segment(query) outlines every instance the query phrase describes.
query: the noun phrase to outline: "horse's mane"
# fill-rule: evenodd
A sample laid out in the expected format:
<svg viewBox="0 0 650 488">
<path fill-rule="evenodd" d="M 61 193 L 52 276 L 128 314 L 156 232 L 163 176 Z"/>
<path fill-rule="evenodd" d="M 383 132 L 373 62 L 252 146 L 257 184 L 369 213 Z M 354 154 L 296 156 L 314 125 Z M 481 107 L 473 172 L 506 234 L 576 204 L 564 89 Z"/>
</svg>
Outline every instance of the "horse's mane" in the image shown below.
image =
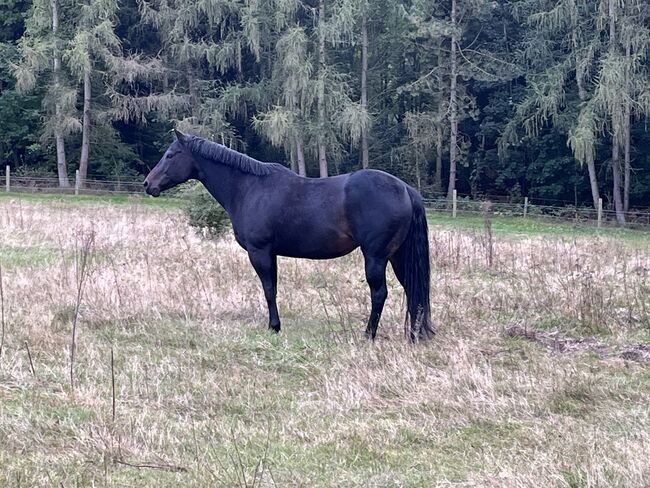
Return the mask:
<svg viewBox="0 0 650 488">
<path fill-rule="evenodd" d="M 195 136 L 191 136 L 191 139 L 185 143 L 191 152 L 205 159 L 219 164 L 223 164 L 237 169 L 245 173 L 261 176 L 269 174 L 276 166 L 282 166 L 275 163 L 269 163 L 261 162 L 251 157 L 231 149 L 223 145 Z"/>
</svg>

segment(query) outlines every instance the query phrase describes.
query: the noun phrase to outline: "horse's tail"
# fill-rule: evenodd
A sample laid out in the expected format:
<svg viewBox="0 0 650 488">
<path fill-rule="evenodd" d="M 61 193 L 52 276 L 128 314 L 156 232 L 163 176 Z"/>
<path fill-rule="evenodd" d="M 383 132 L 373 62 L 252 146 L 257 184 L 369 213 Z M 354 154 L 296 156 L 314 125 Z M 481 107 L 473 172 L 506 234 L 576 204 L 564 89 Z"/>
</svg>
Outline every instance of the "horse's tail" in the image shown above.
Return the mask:
<svg viewBox="0 0 650 488">
<path fill-rule="evenodd" d="M 428 227 L 423 202 L 419 194 L 409 186 L 408 191 L 411 199 L 413 211 L 409 231 L 399 251 L 401 255 L 403 275 L 403 285 L 405 289 L 407 300 L 407 307 L 406 324 L 410 323 L 410 337 L 412 341 L 416 341 L 416 334 L 419 330 L 419 339 L 427 339 L 436 334 L 430 322 L 430 262 L 428 232 Z"/>
</svg>

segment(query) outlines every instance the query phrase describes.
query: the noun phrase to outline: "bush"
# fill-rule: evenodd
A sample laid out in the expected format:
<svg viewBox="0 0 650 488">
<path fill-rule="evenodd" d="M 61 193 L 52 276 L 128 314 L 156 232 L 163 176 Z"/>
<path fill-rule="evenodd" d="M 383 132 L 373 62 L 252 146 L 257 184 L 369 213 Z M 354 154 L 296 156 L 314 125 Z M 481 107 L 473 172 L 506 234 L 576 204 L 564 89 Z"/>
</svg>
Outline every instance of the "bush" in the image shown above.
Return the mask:
<svg viewBox="0 0 650 488">
<path fill-rule="evenodd" d="M 180 193 L 186 201 L 184 208 L 185 214 L 187 215 L 189 224 L 197 230 L 202 236 L 212 239 L 217 239 L 223 235 L 228 229 L 230 225 L 229 217 L 227 213 L 223 208 L 200 183 L 196 183 L 183 188 Z"/>
</svg>

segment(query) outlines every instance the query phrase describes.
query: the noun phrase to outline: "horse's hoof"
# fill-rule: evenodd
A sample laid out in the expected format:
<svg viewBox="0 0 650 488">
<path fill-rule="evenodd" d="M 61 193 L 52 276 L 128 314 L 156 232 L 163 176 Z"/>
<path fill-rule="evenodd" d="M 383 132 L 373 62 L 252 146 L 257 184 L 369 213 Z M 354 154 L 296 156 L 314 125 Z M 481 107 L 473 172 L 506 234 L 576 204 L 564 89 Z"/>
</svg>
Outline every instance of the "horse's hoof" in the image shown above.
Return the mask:
<svg viewBox="0 0 650 488">
<path fill-rule="evenodd" d="M 375 342 L 376 336 L 374 336 L 371 332 L 367 331 L 366 330 L 364 334 L 366 338 L 366 339 L 371 342 Z"/>
<path fill-rule="evenodd" d="M 430 340 L 434 338 L 436 334 L 436 330 L 434 329 L 428 329 L 424 330 L 420 330 L 419 334 L 418 335 L 418 339 L 421 341 L 426 341 Z"/>
</svg>

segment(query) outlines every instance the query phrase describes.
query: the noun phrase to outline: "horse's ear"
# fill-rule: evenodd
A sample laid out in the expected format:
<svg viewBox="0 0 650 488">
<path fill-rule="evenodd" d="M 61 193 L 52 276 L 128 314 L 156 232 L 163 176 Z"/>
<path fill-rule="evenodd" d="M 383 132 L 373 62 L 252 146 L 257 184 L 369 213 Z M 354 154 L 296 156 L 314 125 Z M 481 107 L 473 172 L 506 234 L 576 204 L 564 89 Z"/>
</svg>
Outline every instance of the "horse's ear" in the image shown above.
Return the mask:
<svg viewBox="0 0 650 488">
<path fill-rule="evenodd" d="M 184 144 L 188 141 L 189 137 L 185 134 L 176 129 L 174 129 L 174 133 L 177 139 L 181 144 Z"/>
</svg>

